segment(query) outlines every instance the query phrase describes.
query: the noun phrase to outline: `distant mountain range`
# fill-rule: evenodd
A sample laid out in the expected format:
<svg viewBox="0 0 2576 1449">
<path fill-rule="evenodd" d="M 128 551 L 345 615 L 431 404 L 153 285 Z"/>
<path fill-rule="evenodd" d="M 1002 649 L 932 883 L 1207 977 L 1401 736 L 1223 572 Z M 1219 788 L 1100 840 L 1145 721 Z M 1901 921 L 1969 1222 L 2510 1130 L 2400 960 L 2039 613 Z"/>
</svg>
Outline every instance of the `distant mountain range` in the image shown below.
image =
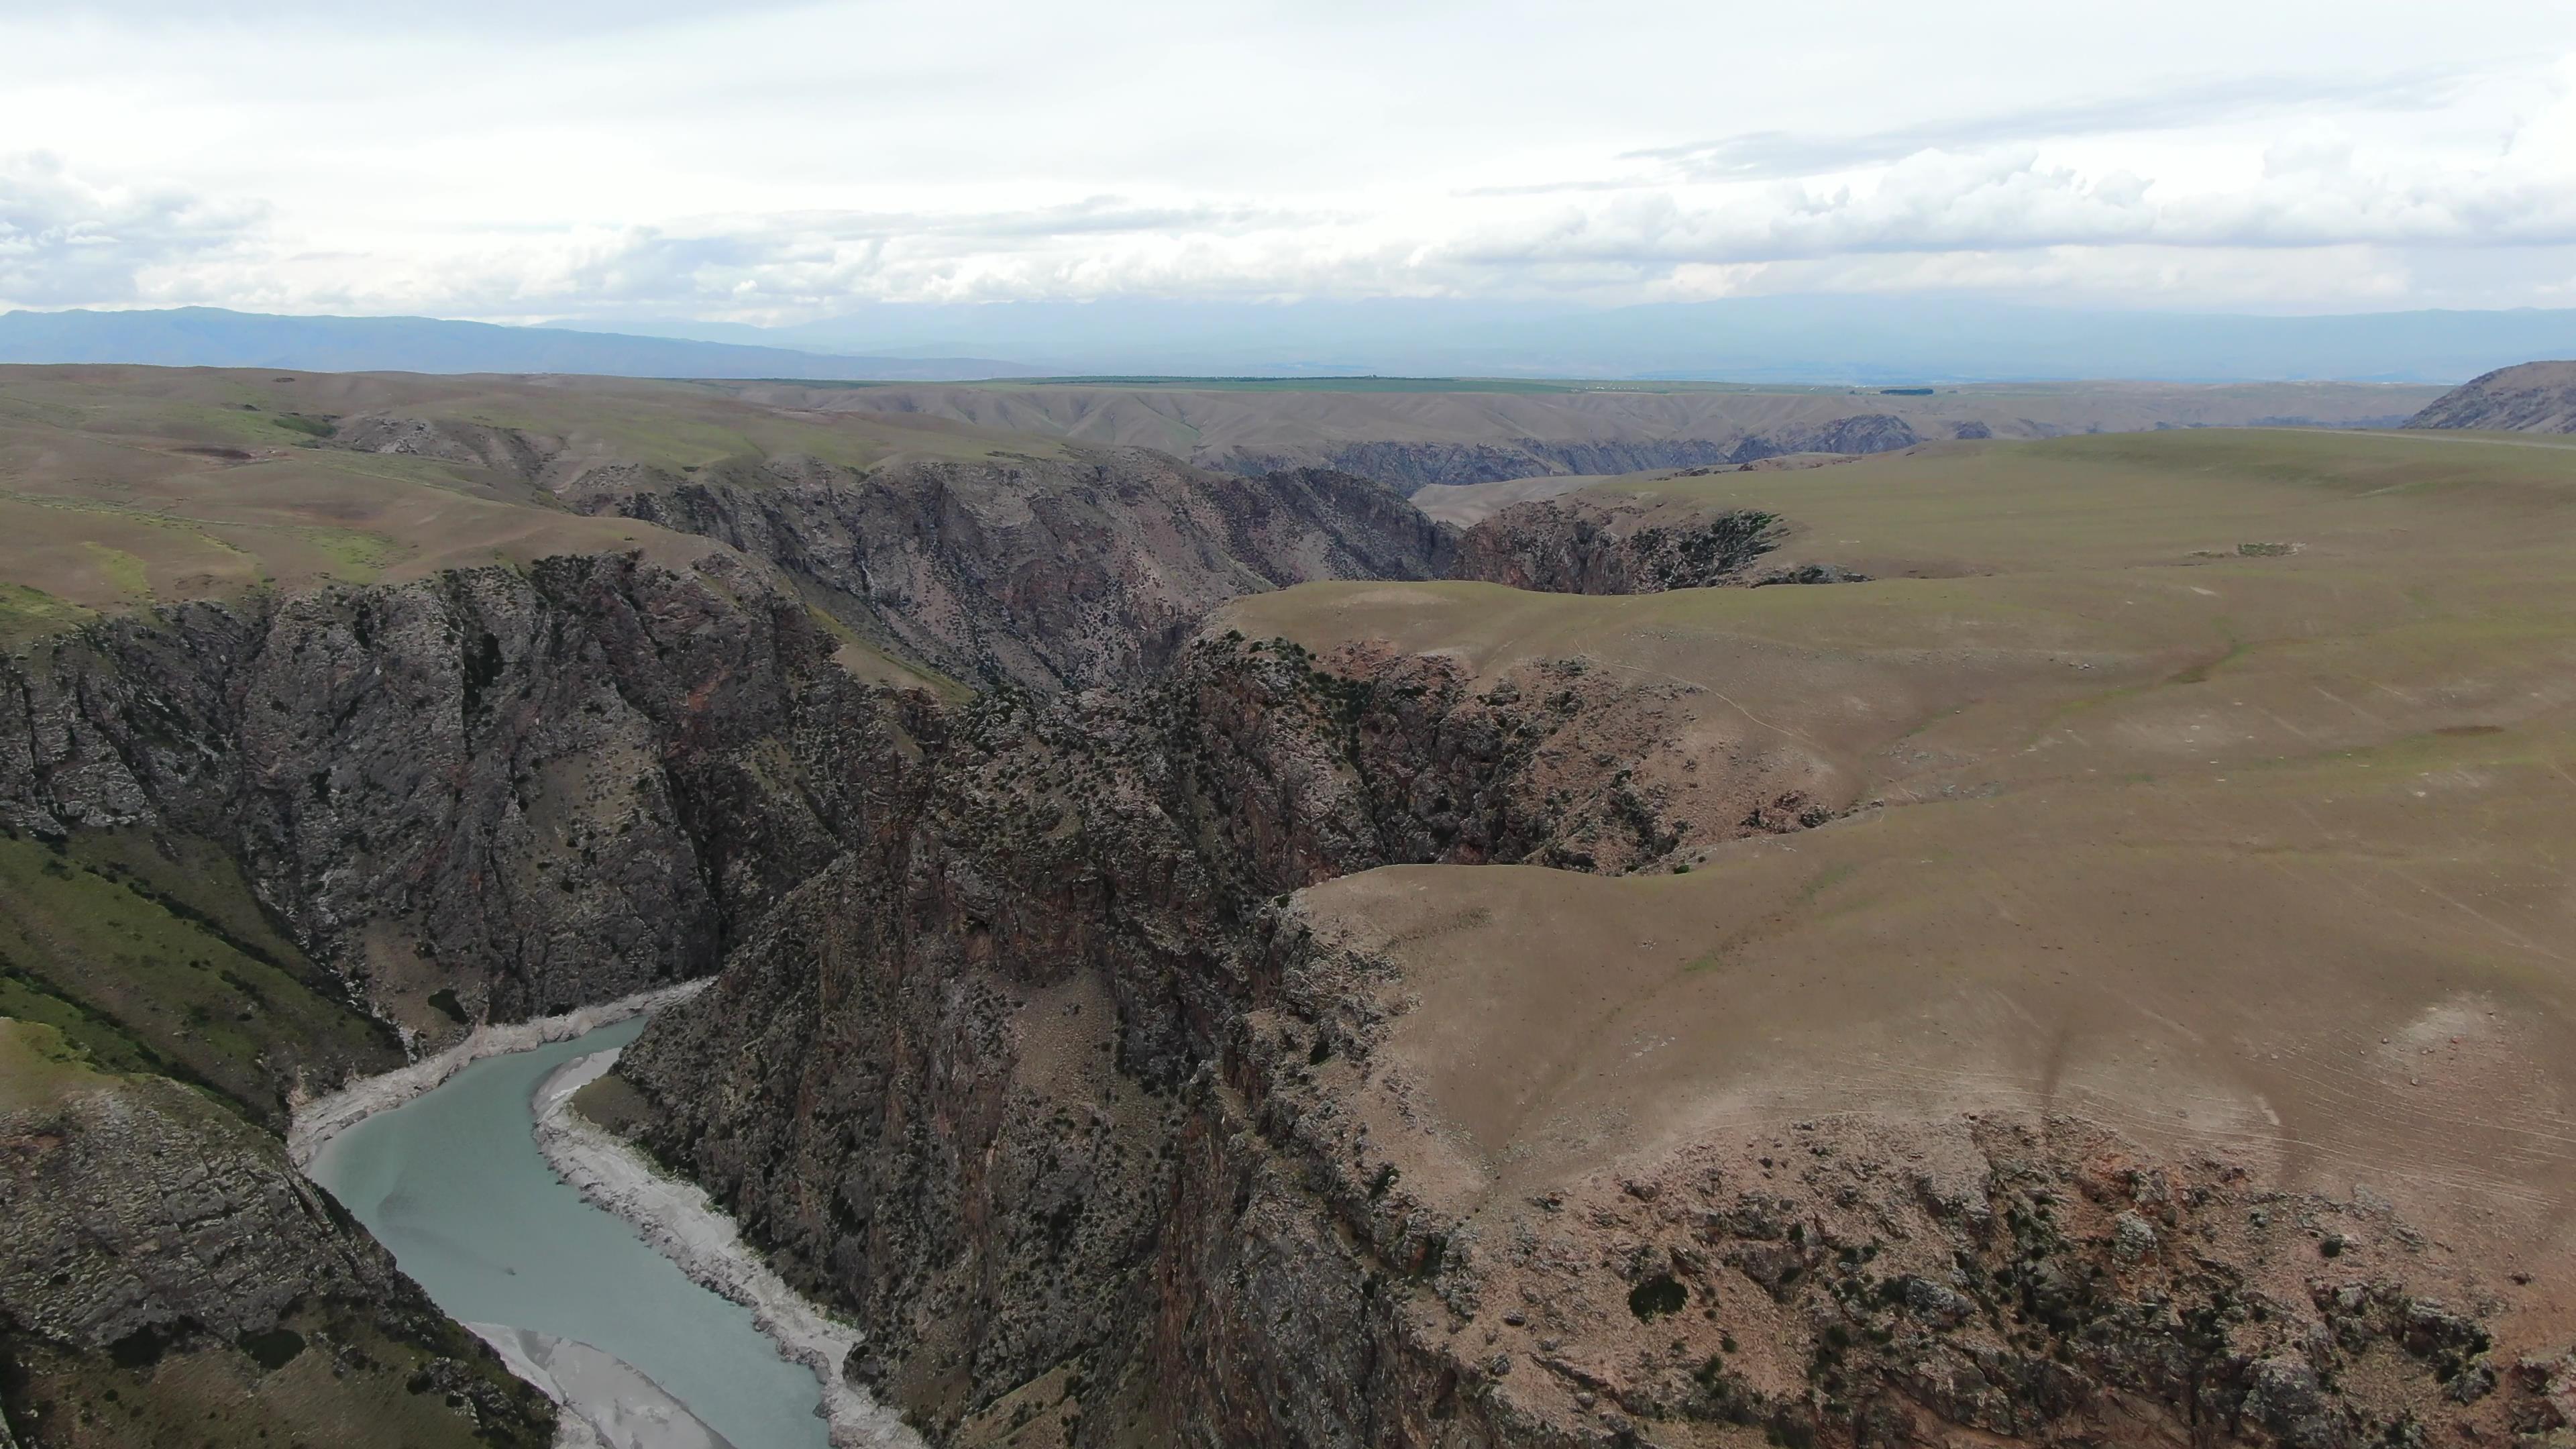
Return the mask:
<svg viewBox="0 0 2576 1449">
<path fill-rule="evenodd" d="M 774 328 L 645 317 L 528 328 L 416 318 L 289 317 L 208 309 L 0 314 L 0 361 L 132 363 L 432 372 L 547 372 L 738 379 L 936 381 L 1040 376 L 1503 377 L 1870 385 L 2099 379 L 2193 382 L 2328 380 L 2453 383 L 2535 357 L 2576 355 L 2576 310 L 2427 311 L 2300 317 L 2051 309 L 1939 297 L 1804 296 L 1747 298 L 1587 310 L 1561 305 L 1430 300 L 1266 304 L 1135 301 L 870 305 L 826 321 Z"/>
<path fill-rule="evenodd" d="M 739 379 L 943 381 L 1029 375 L 1034 369 L 1008 362 L 977 358 L 844 356 L 808 349 L 406 317 L 283 316 L 206 308 L 0 313 L 0 363 L 110 363 L 365 372 L 564 374 Z"/>
</svg>

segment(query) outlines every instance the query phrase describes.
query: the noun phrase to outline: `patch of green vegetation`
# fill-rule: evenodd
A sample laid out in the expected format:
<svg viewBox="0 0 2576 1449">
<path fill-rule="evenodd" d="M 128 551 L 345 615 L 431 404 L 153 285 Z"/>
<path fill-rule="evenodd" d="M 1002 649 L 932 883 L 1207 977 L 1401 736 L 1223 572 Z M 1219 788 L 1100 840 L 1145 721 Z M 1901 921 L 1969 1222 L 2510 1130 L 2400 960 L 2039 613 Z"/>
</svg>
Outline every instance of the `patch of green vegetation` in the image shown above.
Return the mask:
<svg viewBox="0 0 2576 1449">
<path fill-rule="evenodd" d="M 134 600 L 148 600 L 152 595 L 144 561 L 135 554 L 92 541 L 84 541 L 80 546 L 93 561 L 94 566 L 116 591 Z"/>
<path fill-rule="evenodd" d="M 572 1098 L 572 1106 L 581 1116 L 612 1133 L 626 1135 L 646 1124 L 652 1116 L 650 1102 L 629 1081 L 612 1071 L 579 1089 Z"/>
<path fill-rule="evenodd" d="M 17 1109 L 44 1103 L 98 1075 L 87 1054 L 55 1027 L 40 1022 L 0 1019 L 0 1109 Z"/>
<path fill-rule="evenodd" d="M 8 964 L 0 963 L 0 1018 L 50 1029 L 99 1070 L 118 1074 L 155 1073 L 185 1078 L 191 1074 L 165 1060 L 115 1022 L 74 999 L 58 994 L 49 982 Z"/>
<path fill-rule="evenodd" d="M 382 1321 L 354 1305 L 325 1303 L 303 1306 L 277 1327 L 227 1342 L 202 1333 L 140 1336 L 110 1352 L 82 1353 L 26 1334 L 0 1343 L 0 1398 L 12 1424 L 53 1449 L 122 1449 L 132 1445 L 204 1446 L 208 1449 L 289 1449 L 296 1445 L 401 1445 L 413 1449 L 538 1449 L 553 1442 L 555 1412 L 536 1389 L 509 1376 L 490 1352 L 452 1323 Z"/>
<path fill-rule="evenodd" d="M 470 1019 L 453 988 L 443 987 L 430 994 L 427 1000 L 429 1006 L 445 1015 L 458 1025 L 471 1025 Z"/>
<path fill-rule="evenodd" d="M 83 833 L 62 844 L 0 838 L 0 1012 L 54 1028 L 112 1071 L 156 1071 L 211 1089 L 251 1120 L 275 1127 L 286 1118 L 284 1094 L 303 1067 L 331 1076 L 353 1069 L 384 1070 L 402 1060 L 398 1042 L 341 998 L 336 981 L 314 967 L 267 923 L 238 872 L 212 847 L 133 834 Z"/>
<path fill-rule="evenodd" d="M 330 574 L 349 582 L 364 583 L 373 581 L 386 566 L 399 559 L 405 551 L 396 541 L 384 535 L 349 529 L 308 527 L 294 530 L 295 534 L 331 560 Z"/>
<path fill-rule="evenodd" d="M 1803 907 L 1811 904 L 1823 893 L 1852 878 L 1859 869 L 1854 862 L 1842 861 L 1829 865 L 1801 885 L 1796 899 L 1799 906 Z"/>
<path fill-rule="evenodd" d="M 900 657 L 888 648 L 864 637 L 830 608 L 828 600 L 818 603 L 811 595 L 822 592 L 800 582 L 800 592 L 808 593 L 807 614 L 841 645 L 835 659 L 848 673 L 866 682 L 901 689 L 924 688 L 949 705 L 961 704 L 975 695 L 973 688 L 925 665 Z"/>
<path fill-rule="evenodd" d="M 268 420 L 273 426 L 314 439 L 329 438 L 337 432 L 336 425 L 329 420 L 297 414 L 277 414 L 269 416 Z"/>
<path fill-rule="evenodd" d="M 16 648 L 33 639 L 65 631 L 98 618 L 98 613 L 23 584 L 0 582 L 0 647 Z"/>
<path fill-rule="evenodd" d="M 2248 648 L 2247 643 L 2226 620 L 2221 620 L 2220 624 L 2227 634 L 2228 646 L 2224 653 L 2215 658 L 2197 662 L 2169 677 L 2165 682 L 2169 684 L 2193 684 L 2204 683 L 2216 672 L 2236 662 L 2244 656 Z"/>
</svg>

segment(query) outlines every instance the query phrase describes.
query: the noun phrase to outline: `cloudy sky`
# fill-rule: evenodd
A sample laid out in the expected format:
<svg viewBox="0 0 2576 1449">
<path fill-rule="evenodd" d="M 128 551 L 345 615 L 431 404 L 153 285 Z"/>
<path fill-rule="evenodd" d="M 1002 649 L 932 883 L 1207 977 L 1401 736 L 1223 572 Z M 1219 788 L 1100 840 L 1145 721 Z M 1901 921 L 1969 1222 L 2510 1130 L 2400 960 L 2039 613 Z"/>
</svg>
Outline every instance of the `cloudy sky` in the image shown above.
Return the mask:
<svg viewBox="0 0 2576 1449">
<path fill-rule="evenodd" d="M 93 5 L 0 0 L 0 306 L 211 304 L 295 312 L 410 312 L 502 320 L 663 316 L 768 323 L 814 320 L 871 300 L 1453 296 L 1607 304 L 1776 292 L 1955 292 L 2121 306 L 2327 311 L 2576 304 L 2576 0 L 2166 0 L 2155 6 L 2019 0 L 1628 0 L 1607 4 L 1371 0 L 684 4 L 668 0 L 446 0 L 434 5 L 142 0 Z"/>
</svg>

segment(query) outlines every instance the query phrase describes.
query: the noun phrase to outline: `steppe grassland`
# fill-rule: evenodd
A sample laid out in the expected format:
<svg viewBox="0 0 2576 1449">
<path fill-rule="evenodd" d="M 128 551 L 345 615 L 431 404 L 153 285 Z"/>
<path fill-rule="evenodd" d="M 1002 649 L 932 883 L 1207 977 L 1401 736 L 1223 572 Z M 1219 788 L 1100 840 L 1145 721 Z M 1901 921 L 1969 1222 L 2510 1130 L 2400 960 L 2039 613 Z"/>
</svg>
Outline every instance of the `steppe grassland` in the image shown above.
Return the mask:
<svg viewBox="0 0 2576 1449">
<path fill-rule="evenodd" d="M 638 549 L 674 565 L 702 556 L 717 545 L 624 518 L 586 515 L 527 478 L 472 463 L 316 446 L 335 426 L 377 411 L 472 428 L 512 429 L 547 441 L 566 480 L 593 463 L 643 464 L 666 479 L 740 464 L 749 477 L 773 458 L 812 458 L 833 466 L 863 469 L 900 458 L 985 459 L 1056 450 L 1045 440 L 991 440 L 939 419 L 799 418 L 688 384 L 569 379 L 544 381 L 244 373 L 237 370 L 0 368 L 0 643 L 16 644 L 100 613 L 322 582 L 402 581 L 457 567 L 522 566 L 544 555 Z"/>
</svg>

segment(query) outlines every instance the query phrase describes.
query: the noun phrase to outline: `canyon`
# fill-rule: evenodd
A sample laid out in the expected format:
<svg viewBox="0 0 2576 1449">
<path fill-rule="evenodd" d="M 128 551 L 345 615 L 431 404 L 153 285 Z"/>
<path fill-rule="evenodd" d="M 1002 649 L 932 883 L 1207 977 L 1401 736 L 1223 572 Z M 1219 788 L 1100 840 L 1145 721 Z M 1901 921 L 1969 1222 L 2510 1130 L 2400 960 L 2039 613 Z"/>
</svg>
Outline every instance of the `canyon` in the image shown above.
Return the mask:
<svg viewBox="0 0 2576 1449">
<path fill-rule="evenodd" d="M 2552 963 L 2571 923 L 2541 860 L 2563 832 L 2566 612 L 2533 587 L 2565 569 L 2564 466 L 2553 454 L 2266 430 L 1941 442 L 1802 471 L 1692 457 L 1444 527 L 1379 478 L 1280 456 L 1235 477 L 1137 448 L 636 384 L 42 372 L 11 389 L 12 645 L 0 802 L 8 829 L 9 1204 L 132 1200 L 132 1235 L 100 1244 L 59 1223 L 0 1263 L 1 1408 L 23 1443 L 117 1443 L 118 1415 L 182 1413 L 216 1380 L 309 1435 L 389 1381 L 424 1442 L 547 1442 L 552 1417 L 287 1165 L 289 1110 L 469 1031 L 713 975 L 621 1055 L 615 1131 L 712 1194 L 787 1282 L 867 1329 L 843 1368 L 938 1444 L 1066 1444 L 2407 1443 L 2559 1433 L 2575 1405 L 2560 1228 L 2571 1010 Z M 198 1180 L 172 1142 L 227 1142 L 223 1173 Z M 118 938 L 62 924 L 109 901 Z"/>
</svg>

